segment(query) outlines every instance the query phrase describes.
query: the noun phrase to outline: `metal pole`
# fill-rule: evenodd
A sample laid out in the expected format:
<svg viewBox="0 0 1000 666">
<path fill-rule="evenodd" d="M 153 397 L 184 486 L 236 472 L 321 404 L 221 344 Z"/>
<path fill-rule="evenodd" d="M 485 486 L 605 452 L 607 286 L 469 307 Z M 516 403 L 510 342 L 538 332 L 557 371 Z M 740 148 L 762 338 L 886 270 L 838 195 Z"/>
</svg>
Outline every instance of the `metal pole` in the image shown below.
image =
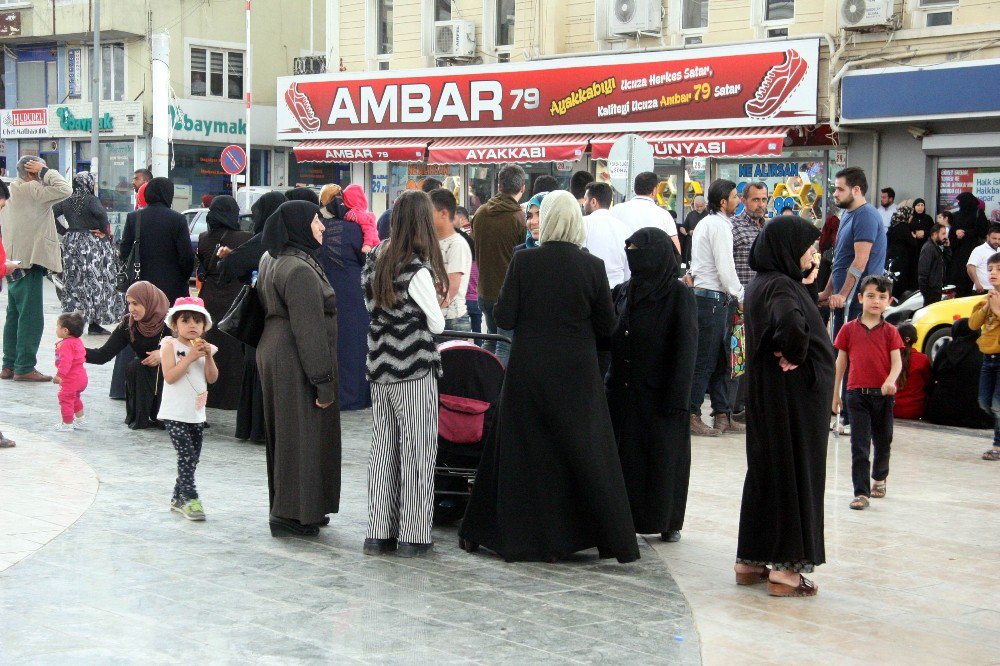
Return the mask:
<svg viewBox="0 0 1000 666">
<path fill-rule="evenodd" d="M 94 0 L 93 27 L 93 47 L 94 55 L 92 59 L 92 70 L 91 75 L 92 79 L 91 92 L 92 99 L 91 158 L 91 169 L 95 182 L 99 181 L 98 175 L 99 169 L 99 137 L 100 79 L 102 60 L 100 41 L 101 0 Z"/>
<path fill-rule="evenodd" d="M 246 73 L 245 77 L 246 119 L 246 164 L 244 172 L 245 178 L 245 188 L 251 185 L 250 177 L 251 169 L 251 106 L 252 72 L 251 41 L 251 0 L 246 0 Z M 233 193 L 234 199 L 236 195 L 235 188 Z"/>
</svg>

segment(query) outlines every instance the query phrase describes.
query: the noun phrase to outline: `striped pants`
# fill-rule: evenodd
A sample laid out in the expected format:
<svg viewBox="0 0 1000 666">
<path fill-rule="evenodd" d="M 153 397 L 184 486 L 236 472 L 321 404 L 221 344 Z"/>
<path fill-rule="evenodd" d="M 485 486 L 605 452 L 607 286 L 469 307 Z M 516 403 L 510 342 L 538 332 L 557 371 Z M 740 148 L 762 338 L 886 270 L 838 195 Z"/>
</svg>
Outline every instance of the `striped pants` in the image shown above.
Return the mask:
<svg viewBox="0 0 1000 666">
<path fill-rule="evenodd" d="M 437 448 L 438 424 L 437 377 L 432 372 L 419 379 L 384 384 L 375 382 L 371 383 L 373 410 L 373 439 L 369 468 L 368 490 L 369 522 L 367 538 L 378 539 L 396 538 L 403 543 L 432 543 L 431 533 L 434 503 L 434 471 Z"/>
</svg>

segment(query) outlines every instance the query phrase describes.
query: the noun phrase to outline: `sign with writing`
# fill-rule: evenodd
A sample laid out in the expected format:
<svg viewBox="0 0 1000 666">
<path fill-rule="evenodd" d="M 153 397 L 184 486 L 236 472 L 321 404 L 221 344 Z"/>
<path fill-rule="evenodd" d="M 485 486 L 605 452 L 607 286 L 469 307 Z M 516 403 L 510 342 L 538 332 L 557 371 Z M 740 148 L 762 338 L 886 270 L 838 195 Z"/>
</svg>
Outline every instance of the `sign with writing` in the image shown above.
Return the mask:
<svg viewBox="0 0 1000 666">
<path fill-rule="evenodd" d="M 972 193 L 985 204 L 985 214 L 992 223 L 1000 223 L 1000 169 L 978 169 L 973 178 Z"/>
<path fill-rule="evenodd" d="M 0 13 L 0 38 L 21 36 L 22 31 L 21 20 L 21 16 L 20 12 L 14 11 L 4 11 Z"/>
<path fill-rule="evenodd" d="M 227 174 L 234 175 L 242 173 L 246 166 L 246 154 L 243 148 L 237 145 L 229 145 L 224 149 L 220 158 L 220 163 L 223 169 Z"/>
<path fill-rule="evenodd" d="M 819 40 L 804 39 L 701 49 L 601 56 L 500 65 L 441 68 L 403 72 L 328 73 L 323 75 L 279 78 L 277 126 L 279 139 L 411 136 L 498 136 L 605 131 L 631 131 L 812 124 L 816 123 Z"/>
<path fill-rule="evenodd" d="M 172 139 L 178 141 L 193 141 L 226 144 L 245 141 L 247 130 L 246 111 L 244 102 L 185 99 L 178 99 L 168 108 L 172 130 Z M 250 138 L 254 145 L 275 145 L 275 125 L 276 107 L 253 104 L 251 112 Z"/>
<path fill-rule="evenodd" d="M 76 48 L 71 48 L 67 50 L 67 73 L 68 95 L 72 98 L 80 98 L 82 93 L 82 49 Z"/>
<path fill-rule="evenodd" d="M 100 115 L 97 120 L 97 126 L 100 133 L 106 136 L 140 136 L 144 134 L 144 116 L 141 102 L 100 102 Z M 74 103 L 63 105 L 49 105 L 48 110 L 49 135 L 53 137 L 81 137 L 90 136 L 93 123 L 91 104 Z"/>
<path fill-rule="evenodd" d="M 47 108 L 30 108 L 28 109 L 13 109 L 0 111 L 0 138 L 46 137 L 49 133 L 49 126 Z"/>
</svg>

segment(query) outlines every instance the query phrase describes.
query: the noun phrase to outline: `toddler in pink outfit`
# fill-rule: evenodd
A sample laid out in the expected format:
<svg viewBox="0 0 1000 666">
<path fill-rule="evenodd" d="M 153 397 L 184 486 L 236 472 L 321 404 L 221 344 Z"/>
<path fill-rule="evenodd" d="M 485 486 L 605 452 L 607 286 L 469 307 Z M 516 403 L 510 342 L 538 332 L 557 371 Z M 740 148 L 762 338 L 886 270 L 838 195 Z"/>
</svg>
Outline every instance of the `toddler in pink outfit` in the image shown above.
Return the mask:
<svg viewBox="0 0 1000 666">
<path fill-rule="evenodd" d="M 56 345 L 56 364 L 57 372 L 52 381 L 59 386 L 58 399 L 63 420 L 56 430 L 65 431 L 72 431 L 83 424 L 84 415 L 81 395 L 88 385 L 88 378 L 84 365 L 86 351 L 80 338 L 84 329 L 84 321 L 81 315 L 77 313 L 61 314 L 57 321 L 56 333 L 60 340 Z"/>
</svg>

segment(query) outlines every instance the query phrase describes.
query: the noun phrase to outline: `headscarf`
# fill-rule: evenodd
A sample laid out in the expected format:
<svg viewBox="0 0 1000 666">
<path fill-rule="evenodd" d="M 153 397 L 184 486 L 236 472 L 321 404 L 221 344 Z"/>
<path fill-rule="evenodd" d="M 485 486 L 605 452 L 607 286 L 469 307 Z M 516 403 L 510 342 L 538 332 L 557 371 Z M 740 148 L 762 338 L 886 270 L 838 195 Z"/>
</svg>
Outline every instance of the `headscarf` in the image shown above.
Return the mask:
<svg viewBox="0 0 1000 666">
<path fill-rule="evenodd" d="M 319 202 L 321 207 L 325 207 L 333 201 L 335 197 L 341 196 L 343 190 L 339 185 L 333 184 L 327 184 L 322 187 L 319 196 Z"/>
<path fill-rule="evenodd" d="M 899 206 L 893 214 L 891 218 L 891 226 L 895 226 L 901 224 L 909 224 L 910 216 L 912 212 L 912 208 L 905 206 Z"/>
<path fill-rule="evenodd" d="M 542 192 L 533 196 L 526 205 L 525 210 L 526 214 L 532 206 L 540 209 L 543 200 L 548 192 Z M 533 248 L 538 247 L 539 241 L 534 239 L 529 228 L 526 234 L 526 239 L 525 244 L 527 248 Z"/>
<path fill-rule="evenodd" d="M 321 245 L 314 237 L 311 228 L 312 221 L 319 211 L 318 205 L 309 202 L 292 200 L 284 203 L 266 221 L 262 235 L 262 242 L 265 248 L 272 256 L 276 256 L 284 247 L 293 247 L 312 255 Z"/>
<path fill-rule="evenodd" d="M 169 302 L 164 292 L 148 281 L 140 281 L 133 284 L 126 292 L 126 296 L 135 299 L 145 310 L 142 320 L 135 320 L 128 312 L 122 321 L 128 328 L 131 341 L 135 341 L 136 329 L 142 337 L 151 338 L 160 334 L 163 328 L 166 315 L 169 309 Z"/>
<path fill-rule="evenodd" d="M 285 195 L 288 201 L 304 201 L 312 203 L 319 206 L 319 198 L 317 194 L 313 189 L 306 187 L 297 187 L 286 192 Z"/>
<path fill-rule="evenodd" d="M 272 191 L 264 194 L 252 205 L 251 210 L 253 221 L 253 232 L 255 235 L 261 233 L 267 220 L 283 203 L 287 201 L 285 194 L 276 191 Z"/>
<path fill-rule="evenodd" d="M 81 171 L 75 174 L 72 184 L 73 191 L 68 200 L 69 205 L 71 206 L 77 216 L 81 216 L 87 201 L 88 195 L 93 196 L 96 184 L 93 175 L 88 171 Z"/>
<path fill-rule="evenodd" d="M 925 207 L 924 214 L 927 214 L 926 203 L 926 201 L 922 198 L 916 198 L 913 203 L 913 208 L 915 209 L 918 204 L 924 204 Z"/>
<path fill-rule="evenodd" d="M 679 284 L 677 279 L 679 272 L 679 257 L 670 236 L 664 230 L 654 227 L 647 227 L 639 230 L 626 240 L 626 257 L 631 273 L 628 295 L 630 303 L 637 303 L 647 300 L 658 300 L 664 298 L 671 288 Z M 635 249 L 629 248 L 635 244 Z"/>
<path fill-rule="evenodd" d="M 206 217 L 209 230 L 215 230 L 221 228 L 235 230 L 239 230 L 239 222 L 240 210 L 239 205 L 233 197 L 226 195 L 221 195 L 214 198 L 211 203 Z"/>
<path fill-rule="evenodd" d="M 145 197 L 149 206 L 156 204 L 161 204 L 169 208 L 172 205 L 174 196 L 174 185 L 170 180 L 164 177 L 158 177 L 153 179 L 146 184 Z"/>
<path fill-rule="evenodd" d="M 796 216 L 789 215 L 776 218 L 765 225 L 752 246 L 749 261 L 750 268 L 758 273 L 767 272 L 778 272 L 787 276 L 801 284 L 803 270 L 800 266 L 801 257 L 820 235 L 820 231 L 812 224 Z"/>
<path fill-rule="evenodd" d="M 979 200 L 970 192 L 961 192 L 956 198 L 960 212 L 974 213 L 978 210 Z"/>
<path fill-rule="evenodd" d="M 579 203 L 568 191 L 558 190 L 547 194 L 540 207 L 540 234 L 539 243 L 544 244 L 550 242 L 570 242 L 581 248 L 586 240 L 586 231 Z"/>
<path fill-rule="evenodd" d="M 373 213 L 368 210 L 368 202 L 364 190 L 360 185 L 352 184 L 343 190 L 342 198 L 344 203 L 348 209 L 345 219 L 358 223 L 360 225 L 367 223 L 374 227 L 376 223 L 376 219 Z"/>
<path fill-rule="evenodd" d="M 136 209 L 138 210 L 146 208 L 148 205 L 145 195 L 148 184 L 148 182 L 144 182 L 139 188 L 137 192 L 137 198 Z"/>
</svg>

